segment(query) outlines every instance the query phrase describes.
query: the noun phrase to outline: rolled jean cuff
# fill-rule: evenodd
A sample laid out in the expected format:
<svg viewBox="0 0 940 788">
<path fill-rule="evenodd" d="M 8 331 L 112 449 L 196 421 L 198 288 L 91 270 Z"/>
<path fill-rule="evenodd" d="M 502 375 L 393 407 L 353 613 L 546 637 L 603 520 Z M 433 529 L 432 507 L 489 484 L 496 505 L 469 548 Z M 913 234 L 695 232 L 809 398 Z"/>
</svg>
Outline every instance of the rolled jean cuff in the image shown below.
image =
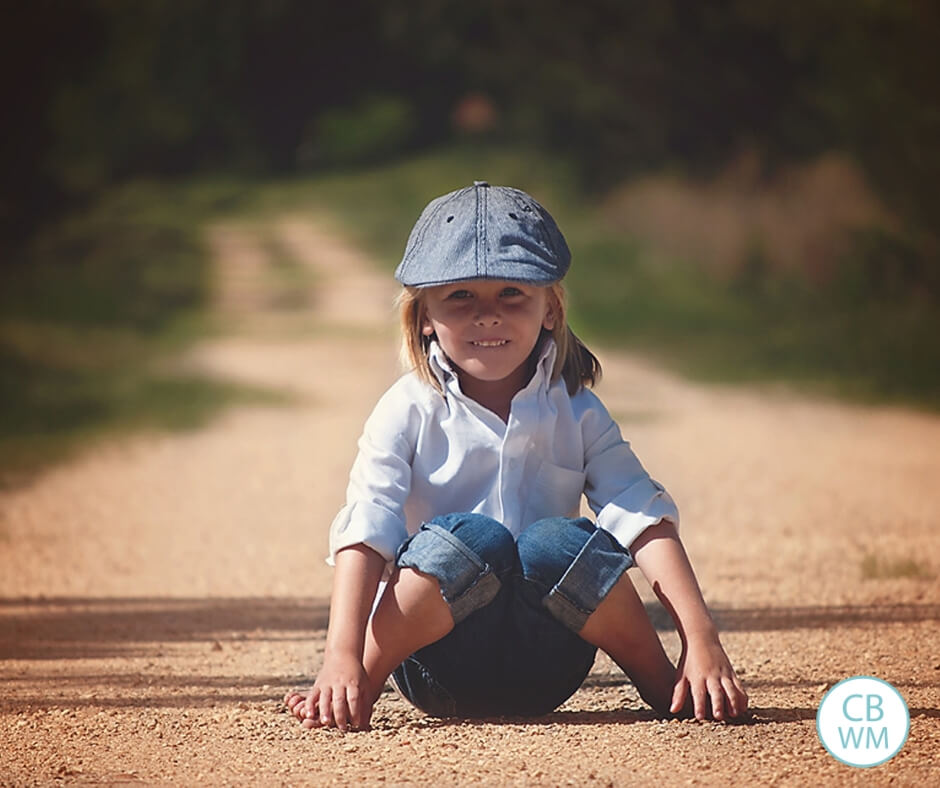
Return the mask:
<svg viewBox="0 0 940 788">
<path fill-rule="evenodd" d="M 493 572 L 491 567 L 484 562 L 457 537 L 449 531 L 433 523 L 427 523 L 401 546 L 396 562 L 398 567 L 409 567 L 434 577 L 439 581 L 442 596 L 449 606 L 455 624 L 459 623 L 472 613 L 485 606 L 495 598 L 501 586 L 501 582 Z"/>
<path fill-rule="evenodd" d="M 627 569 L 634 565 L 632 555 L 618 544 L 605 530 L 598 528 L 589 538 L 558 582 L 543 600 L 543 604 L 555 618 L 576 634 L 580 632 L 589 617 L 596 609 Z"/>
</svg>

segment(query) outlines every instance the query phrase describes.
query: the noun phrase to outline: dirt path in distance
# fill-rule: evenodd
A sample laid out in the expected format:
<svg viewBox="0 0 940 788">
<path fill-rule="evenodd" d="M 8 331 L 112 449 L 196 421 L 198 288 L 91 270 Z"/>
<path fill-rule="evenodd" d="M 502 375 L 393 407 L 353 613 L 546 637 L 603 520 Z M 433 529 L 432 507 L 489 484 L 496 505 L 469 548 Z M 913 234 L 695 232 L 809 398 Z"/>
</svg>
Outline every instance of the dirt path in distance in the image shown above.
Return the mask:
<svg viewBox="0 0 940 788">
<path fill-rule="evenodd" d="M 284 389 L 295 398 L 289 407 L 243 407 L 228 412 L 207 429 L 187 434 L 140 436 L 97 449 L 19 489 L 0 492 L 0 785 L 279 784 L 686 785 L 937 784 L 940 749 L 940 417 L 897 409 L 856 407 L 771 392 L 694 385 L 625 355 L 601 349 L 606 374 L 599 391 L 647 467 L 673 491 L 683 513 L 682 534 L 727 647 L 749 691 L 755 719 L 746 725 L 663 722 L 654 718 L 611 662 L 601 656 L 584 686 L 559 710 L 542 718 L 460 722 L 425 719 L 387 690 L 377 702 L 373 732 L 304 731 L 285 714 L 279 701 L 288 687 L 310 683 L 322 652 L 331 579 L 323 560 L 329 523 L 341 503 L 359 429 L 378 396 L 398 375 L 393 283 L 322 218 L 294 215 L 263 224 L 218 224 L 207 231 L 218 267 L 217 308 L 233 331 L 198 348 L 186 362 L 228 378 Z M 827 687 L 857 673 L 877 676 L 897 686 L 912 711 L 910 738 L 895 759 L 871 770 L 854 769 L 834 760 L 817 741 L 814 713 Z M 672 655 L 679 643 L 659 609 L 652 609 Z"/>
</svg>

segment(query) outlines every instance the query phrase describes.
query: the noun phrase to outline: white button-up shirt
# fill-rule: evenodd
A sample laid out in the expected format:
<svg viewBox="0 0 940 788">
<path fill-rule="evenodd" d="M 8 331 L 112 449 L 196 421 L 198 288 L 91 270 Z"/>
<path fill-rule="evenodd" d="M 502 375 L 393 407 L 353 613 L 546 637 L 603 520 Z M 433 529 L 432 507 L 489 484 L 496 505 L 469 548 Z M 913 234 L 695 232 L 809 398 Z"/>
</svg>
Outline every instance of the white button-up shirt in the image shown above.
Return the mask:
<svg viewBox="0 0 940 788">
<path fill-rule="evenodd" d="M 441 348 L 433 342 L 430 353 L 431 367 L 443 387 L 443 395 L 412 373 L 403 376 L 382 396 L 366 423 L 348 485 L 347 502 L 335 518 L 330 529 L 330 564 L 339 549 L 363 542 L 391 562 L 405 538 L 431 518 L 453 512 L 478 512 L 498 520 L 516 537 L 530 524 L 546 516 L 578 516 L 582 493 L 596 516 L 596 525 L 610 532 L 626 549 L 645 528 L 667 518 L 678 528 L 678 511 L 670 495 L 647 474 L 597 395 L 585 388 L 570 397 L 563 380 L 549 381 L 557 349 L 551 339 L 544 347 L 532 380 L 513 398 L 507 422 L 465 395 Z"/>
</svg>

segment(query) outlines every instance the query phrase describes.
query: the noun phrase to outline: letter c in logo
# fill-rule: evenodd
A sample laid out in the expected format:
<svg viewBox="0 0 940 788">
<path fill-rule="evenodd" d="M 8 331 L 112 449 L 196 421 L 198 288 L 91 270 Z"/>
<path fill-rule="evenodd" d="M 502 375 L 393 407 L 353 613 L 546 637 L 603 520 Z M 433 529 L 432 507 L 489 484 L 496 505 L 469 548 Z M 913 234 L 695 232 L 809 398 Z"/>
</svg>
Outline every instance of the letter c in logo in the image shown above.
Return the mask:
<svg viewBox="0 0 940 788">
<path fill-rule="evenodd" d="M 864 717 L 854 717 L 850 715 L 848 707 L 850 701 L 855 698 L 862 699 L 862 694 L 852 694 L 847 696 L 843 702 L 842 708 L 844 717 L 849 720 L 854 721 L 862 721 Z"/>
</svg>

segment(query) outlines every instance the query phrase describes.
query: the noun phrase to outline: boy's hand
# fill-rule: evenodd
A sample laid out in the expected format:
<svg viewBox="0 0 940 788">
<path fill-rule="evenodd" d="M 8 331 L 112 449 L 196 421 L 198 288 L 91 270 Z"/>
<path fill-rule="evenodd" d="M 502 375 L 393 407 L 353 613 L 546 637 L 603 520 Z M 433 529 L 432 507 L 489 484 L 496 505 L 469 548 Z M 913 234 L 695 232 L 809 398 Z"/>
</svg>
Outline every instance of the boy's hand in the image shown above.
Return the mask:
<svg viewBox="0 0 940 788">
<path fill-rule="evenodd" d="M 290 711 L 306 727 L 336 727 L 343 731 L 369 729 L 374 698 L 364 669 L 357 656 L 344 654 L 328 655 L 310 693 L 291 693 L 284 699 Z"/>
<path fill-rule="evenodd" d="M 674 714 L 691 711 L 698 720 L 712 719 L 720 721 L 744 716 L 747 710 L 748 698 L 726 655 L 717 638 L 703 637 L 690 637 L 684 647 L 677 670 L 677 680 L 674 687 L 670 711 Z"/>
</svg>

